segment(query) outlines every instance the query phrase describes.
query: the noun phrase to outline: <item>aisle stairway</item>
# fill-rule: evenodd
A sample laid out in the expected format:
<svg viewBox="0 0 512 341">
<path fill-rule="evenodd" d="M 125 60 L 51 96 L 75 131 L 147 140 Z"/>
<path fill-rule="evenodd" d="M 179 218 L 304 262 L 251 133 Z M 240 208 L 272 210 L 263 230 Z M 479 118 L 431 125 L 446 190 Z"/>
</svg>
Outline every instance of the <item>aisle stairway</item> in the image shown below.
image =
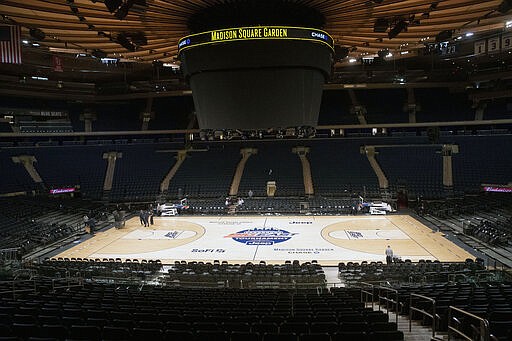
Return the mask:
<svg viewBox="0 0 512 341">
<path fill-rule="evenodd" d="M 404 341 L 428 341 L 432 340 L 432 331 L 430 327 L 421 325 L 420 321 L 412 321 L 411 327 L 411 331 L 409 331 L 409 319 L 407 316 L 399 315 L 398 318 L 398 329 L 404 333 Z M 447 332 L 436 332 L 436 338 L 433 340 L 447 340 Z M 390 311 L 389 314 L 389 321 L 395 321 L 396 317 L 395 313 Z M 375 310 L 378 310 L 377 306 Z"/>
</svg>

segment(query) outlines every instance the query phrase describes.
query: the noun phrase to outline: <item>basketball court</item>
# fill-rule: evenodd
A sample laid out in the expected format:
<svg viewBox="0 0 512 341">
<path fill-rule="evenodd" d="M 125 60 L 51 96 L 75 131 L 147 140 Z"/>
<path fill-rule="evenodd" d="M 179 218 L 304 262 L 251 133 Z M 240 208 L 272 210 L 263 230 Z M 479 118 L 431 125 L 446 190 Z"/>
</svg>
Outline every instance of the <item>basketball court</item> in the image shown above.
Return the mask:
<svg viewBox="0 0 512 341">
<path fill-rule="evenodd" d="M 159 259 L 165 264 L 172 263 L 176 260 L 197 261 L 227 261 L 231 263 L 240 263 L 265 261 L 269 263 L 283 263 L 287 260 L 298 260 L 302 262 L 316 260 L 323 266 L 333 266 L 340 262 L 385 261 L 384 251 L 389 244 L 397 257 L 414 261 L 423 260 L 437 260 L 445 262 L 462 262 L 474 256 L 445 238 L 443 233 L 435 232 L 408 215 L 389 215 L 385 216 L 203 216 L 154 217 L 155 224 L 147 228 L 142 226 L 138 217 L 128 220 L 124 228 L 98 232 L 92 238 L 78 241 L 76 245 L 55 257 L 82 258 Z"/>
</svg>

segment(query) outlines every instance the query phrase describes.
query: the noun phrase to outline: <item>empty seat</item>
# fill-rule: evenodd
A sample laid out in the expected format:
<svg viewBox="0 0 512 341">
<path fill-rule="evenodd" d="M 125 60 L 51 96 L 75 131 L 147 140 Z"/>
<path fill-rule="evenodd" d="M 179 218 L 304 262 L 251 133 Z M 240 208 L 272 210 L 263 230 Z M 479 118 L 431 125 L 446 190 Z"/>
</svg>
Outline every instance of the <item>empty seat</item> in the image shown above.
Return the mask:
<svg viewBox="0 0 512 341">
<path fill-rule="evenodd" d="M 508 321 L 490 321 L 489 324 L 490 333 L 496 337 L 500 339 L 502 339 L 500 338 L 506 339 L 507 336 L 511 334 L 512 328 L 512 321 L 510 320 Z"/>
<path fill-rule="evenodd" d="M 309 333 L 309 325 L 308 323 L 298 322 L 285 322 L 280 325 L 280 332 L 285 333 L 295 333 L 299 335 L 303 333 Z"/>
<path fill-rule="evenodd" d="M 68 331 L 66 327 L 64 325 L 60 324 L 61 325 L 43 325 L 40 329 L 40 335 L 44 337 L 51 337 L 59 339 L 64 339 L 68 337 Z"/>
<path fill-rule="evenodd" d="M 309 333 L 307 334 L 300 334 L 298 340 L 301 341 L 331 341 L 331 336 L 327 333 Z"/>
<path fill-rule="evenodd" d="M 247 332 L 233 331 L 231 334 L 231 341 L 260 341 L 260 337 L 259 333 L 251 332 Z"/>
<path fill-rule="evenodd" d="M 297 341 L 298 338 L 296 333 L 285 333 L 282 332 L 278 333 L 265 333 L 263 336 L 262 341 Z"/>
<path fill-rule="evenodd" d="M 230 340 L 230 336 L 228 332 L 227 331 L 215 330 L 197 330 L 195 333 L 197 341 L 198 340 L 202 340 L 223 341 L 228 341 Z"/>
<path fill-rule="evenodd" d="M 338 331 L 339 327 L 337 323 L 335 322 L 312 322 L 310 326 L 310 329 L 311 333 L 327 333 L 332 334 Z"/>
<path fill-rule="evenodd" d="M 40 333 L 39 328 L 36 324 L 28 323 L 13 323 L 12 326 L 12 333 L 15 335 L 20 337 L 27 338 L 32 336 L 36 337 L 41 334 Z"/>
<path fill-rule="evenodd" d="M 265 323 L 261 322 L 263 323 L 256 323 L 252 324 L 251 329 L 254 332 L 262 334 L 267 333 L 277 333 L 279 330 L 278 325 L 275 323 Z"/>
<path fill-rule="evenodd" d="M 192 323 L 192 330 L 196 331 L 200 330 L 205 331 L 215 331 L 220 330 L 220 328 L 218 324 L 214 322 L 194 322 L 196 323 Z"/>
<path fill-rule="evenodd" d="M 193 332 L 192 331 L 184 330 L 175 330 L 167 329 L 165 332 L 165 340 L 170 341 L 177 341 L 175 340 L 184 341 L 195 341 L 196 339 Z"/>
<path fill-rule="evenodd" d="M 99 340 L 101 337 L 101 332 L 99 327 L 97 326 L 88 326 L 74 325 L 70 327 L 69 332 L 70 338 L 74 339 L 85 340 Z"/>
<path fill-rule="evenodd" d="M 13 335 L 10 326 L 6 325 L 7 324 L 0 324 L 0 336 L 9 336 Z M 2 321 L 2 323 L 6 322 L 4 321 Z"/>
<path fill-rule="evenodd" d="M 237 331 L 242 332 L 250 332 L 251 328 L 251 326 L 246 322 L 239 322 L 241 323 L 235 322 L 224 322 L 222 325 L 222 329 L 231 332 Z"/>
<path fill-rule="evenodd" d="M 367 341 L 368 339 L 368 335 L 366 332 L 362 331 L 341 331 L 331 336 L 332 340 L 333 341 L 349 341 L 353 340 L 362 341 Z"/>
<path fill-rule="evenodd" d="M 150 329 L 163 329 L 163 323 L 159 321 L 138 321 L 137 325 L 139 328 Z"/>
<path fill-rule="evenodd" d="M 130 333 L 128 329 L 126 328 L 120 327 L 104 326 L 102 332 L 102 340 L 107 341 L 112 341 L 129 340 L 130 338 Z"/>
<path fill-rule="evenodd" d="M 370 341 L 400 341 L 404 340 L 404 335 L 402 331 L 377 331 L 370 333 L 369 338 Z"/>
<path fill-rule="evenodd" d="M 396 322 L 375 322 L 370 325 L 370 329 L 373 331 L 395 331 L 397 330 L 397 326 Z"/>
<path fill-rule="evenodd" d="M 156 340 L 154 341 L 163 340 L 164 335 L 162 331 L 163 330 L 158 329 L 140 328 L 133 328 L 132 333 L 132 339 L 133 341 L 140 340 Z"/>
</svg>

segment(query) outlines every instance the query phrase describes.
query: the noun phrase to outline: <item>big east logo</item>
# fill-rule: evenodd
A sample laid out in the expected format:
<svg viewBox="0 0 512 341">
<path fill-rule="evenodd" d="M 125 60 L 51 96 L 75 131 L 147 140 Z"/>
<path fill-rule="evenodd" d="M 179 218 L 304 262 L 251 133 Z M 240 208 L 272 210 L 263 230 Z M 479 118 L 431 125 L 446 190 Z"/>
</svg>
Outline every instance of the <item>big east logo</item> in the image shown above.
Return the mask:
<svg viewBox="0 0 512 341">
<path fill-rule="evenodd" d="M 284 242 L 290 239 L 291 237 L 297 233 L 291 233 L 287 231 L 279 229 L 273 228 L 254 228 L 241 231 L 227 235 L 225 238 L 231 238 L 236 241 L 248 245 L 275 245 L 273 244 Z"/>
</svg>

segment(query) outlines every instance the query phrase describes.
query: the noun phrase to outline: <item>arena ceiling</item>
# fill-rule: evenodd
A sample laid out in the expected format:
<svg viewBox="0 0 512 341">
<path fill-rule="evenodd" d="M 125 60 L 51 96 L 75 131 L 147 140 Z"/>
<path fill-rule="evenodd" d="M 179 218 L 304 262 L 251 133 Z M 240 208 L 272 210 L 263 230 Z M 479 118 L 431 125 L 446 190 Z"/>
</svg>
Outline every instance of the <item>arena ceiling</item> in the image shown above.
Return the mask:
<svg viewBox="0 0 512 341">
<path fill-rule="evenodd" d="M 222 17 L 217 8 L 233 6 L 228 16 L 237 17 L 236 5 L 240 3 L 259 3 L 256 0 L 13 0 L 0 0 L 0 24 L 20 25 L 23 42 L 23 65 L 0 64 L 0 80 L 5 84 L 22 79 L 23 87 L 32 82 L 33 75 L 49 78 L 61 90 L 63 82 L 80 85 L 84 93 L 102 83 L 123 81 L 131 89 L 154 90 L 154 81 L 169 80 L 168 87 L 174 89 L 184 88 L 175 69 L 179 67 L 177 43 L 180 38 L 192 32 L 195 27 L 202 26 L 197 22 L 208 16 L 208 9 L 217 7 L 216 16 Z M 377 75 L 379 68 L 389 71 L 389 78 L 402 71 L 397 66 L 398 61 L 425 58 L 425 46 L 444 40 L 473 42 L 475 38 L 508 32 L 512 19 L 512 0 L 274 0 L 258 0 L 266 3 L 268 13 L 274 12 L 273 3 L 289 3 L 313 9 L 322 16 L 320 24 L 333 38 L 340 54 L 336 65 L 337 77 L 334 82 L 357 82 Z M 425 62 L 409 62 L 406 67 L 416 80 L 424 76 L 426 65 L 434 63 L 430 59 Z M 364 66 L 363 57 L 379 57 L 389 65 L 372 70 Z M 52 56 L 57 56 L 62 60 L 63 72 L 53 72 Z M 467 59 L 467 54 L 449 61 L 453 68 L 467 67 L 458 59 Z M 507 56 L 501 54 L 493 63 L 507 64 Z M 155 70 L 155 62 L 167 65 L 169 69 Z M 114 58 L 117 63 L 101 62 L 102 57 Z"/>
</svg>

